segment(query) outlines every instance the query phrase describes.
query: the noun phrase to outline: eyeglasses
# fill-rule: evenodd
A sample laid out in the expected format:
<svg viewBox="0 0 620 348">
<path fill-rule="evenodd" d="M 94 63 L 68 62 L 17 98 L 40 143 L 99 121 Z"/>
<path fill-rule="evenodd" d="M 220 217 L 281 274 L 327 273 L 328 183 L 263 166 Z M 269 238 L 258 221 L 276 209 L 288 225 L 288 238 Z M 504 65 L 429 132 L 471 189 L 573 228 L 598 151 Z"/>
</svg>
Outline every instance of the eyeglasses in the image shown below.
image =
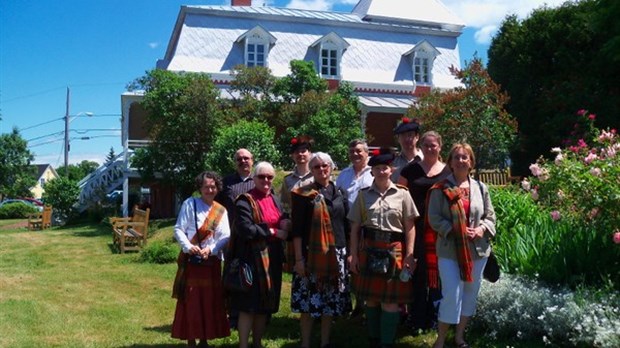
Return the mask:
<svg viewBox="0 0 620 348">
<path fill-rule="evenodd" d="M 257 178 L 261 180 L 268 180 L 270 181 L 274 179 L 274 176 L 272 175 L 259 174 L 255 176 L 257 177 Z"/>
<path fill-rule="evenodd" d="M 252 159 L 251 157 L 237 157 L 236 160 L 238 162 L 248 161 Z"/>
<path fill-rule="evenodd" d="M 316 170 L 317 169 L 325 169 L 329 167 L 329 164 L 325 163 L 318 165 L 314 165 L 312 168 Z"/>
</svg>

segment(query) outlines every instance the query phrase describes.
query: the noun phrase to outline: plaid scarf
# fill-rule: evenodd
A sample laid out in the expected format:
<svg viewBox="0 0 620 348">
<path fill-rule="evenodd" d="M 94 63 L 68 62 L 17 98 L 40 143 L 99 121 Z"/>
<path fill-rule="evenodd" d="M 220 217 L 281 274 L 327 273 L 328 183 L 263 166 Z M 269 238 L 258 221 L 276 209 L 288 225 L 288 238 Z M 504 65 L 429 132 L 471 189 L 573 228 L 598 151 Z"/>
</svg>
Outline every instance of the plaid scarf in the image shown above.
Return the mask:
<svg viewBox="0 0 620 348">
<path fill-rule="evenodd" d="M 313 207 L 308 244 L 308 259 L 307 263 L 309 272 L 315 275 L 319 284 L 328 281 L 337 283 L 338 279 L 338 264 L 336 256 L 335 243 L 334 235 L 331 223 L 331 219 L 325 199 L 319 192 L 310 185 L 292 190 L 292 193 L 312 200 Z"/>
<path fill-rule="evenodd" d="M 254 255 L 256 267 L 256 274 L 254 275 L 254 279 L 258 279 L 261 296 L 261 301 L 267 305 L 271 305 L 275 298 L 273 291 L 272 282 L 269 273 L 269 251 L 265 240 L 260 239 L 250 243 L 252 254 Z M 252 209 L 254 223 L 260 223 L 264 221 L 258 204 L 249 193 L 244 193 L 237 198 L 245 197 L 248 201 Z"/>
<path fill-rule="evenodd" d="M 202 225 L 197 231 L 190 241 L 191 243 L 200 245 L 202 241 L 214 234 L 214 230 L 219 223 L 223 215 L 226 210 L 224 206 L 214 201 L 213 201 L 208 214 Z M 185 270 L 189 255 L 180 250 L 177 260 L 178 267 L 174 282 L 172 298 L 180 299 L 184 296 L 185 282 Z M 196 215 L 194 218 L 197 219 Z"/>
<path fill-rule="evenodd" d="M 453 233 L 455 233 L 455 241 L 457 256 L 457 260 L 459 264 L 461 279 L 468 282 L 472 281 L 472 273 L 473 263 L 470 256 L 468 240 L 466 234 L 467 220 L 463 206 L 459 189 L 450 187 L 447 180 L 442 180 L 431 187 L 426 198 L 426 206 L 424 238 L 426 255 L 427 269 L 429 288 L 439 289 L 438 260 L 436 250 L 437 232 L 433 230 L 429 222 L 429 217 L 428 210 L 430 200 L 431 192 L 436 189 L 441 190 L 448 200 L 450 204 L 450 210 L 452 218 Z"/>
</svg>

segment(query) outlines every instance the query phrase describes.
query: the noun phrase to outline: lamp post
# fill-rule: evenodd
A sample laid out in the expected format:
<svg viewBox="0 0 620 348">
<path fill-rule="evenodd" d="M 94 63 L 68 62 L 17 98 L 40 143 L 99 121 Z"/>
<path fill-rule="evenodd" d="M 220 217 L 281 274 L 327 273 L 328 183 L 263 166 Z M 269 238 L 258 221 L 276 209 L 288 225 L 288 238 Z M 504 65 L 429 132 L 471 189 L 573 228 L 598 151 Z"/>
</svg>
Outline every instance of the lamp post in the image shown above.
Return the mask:
<svg viewBox="0 0 620 348">
<path fill-rule="evenodd" d="M 65 173 L 68 178 L 69 174 L 69 168 L 68 170 L 69 160 L 70 143 L 69 134 L 69 123 L 74 119 L 81 116 L 87 116 L 92 117 L 94 113 L 90 112 L 81 112 L 73 116 L 69 115 L 70 95 L 70 91 L 68 87 L 67 89 L 66 114 L 64 118 L 65 122 L 64 143 L 64 157 Z"/>
</svg>

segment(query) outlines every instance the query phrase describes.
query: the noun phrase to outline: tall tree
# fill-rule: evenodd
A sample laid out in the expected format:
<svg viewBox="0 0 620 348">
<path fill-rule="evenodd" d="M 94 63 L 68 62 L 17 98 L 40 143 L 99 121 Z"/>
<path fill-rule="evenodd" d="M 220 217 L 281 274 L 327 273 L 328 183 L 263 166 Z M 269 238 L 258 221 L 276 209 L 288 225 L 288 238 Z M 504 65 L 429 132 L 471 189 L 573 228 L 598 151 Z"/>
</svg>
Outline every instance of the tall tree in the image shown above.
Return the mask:
<svg viewBox="0 0 620 348">
<path fill-rule="evenodd" d="M 586 109 L 596 114 L 596 126 L 601 127 L 615 127 L 619 125 L 617 111 L 620 107 L 620 89 L 617 84 L 620 79 L 620 70 L 616 60 L 620 55 L 617 44 L 620 30 L 617 19 L 620 9 L 616 1 L 600 0 L 586 0 L 577 2 L 568 2 L 557 8 L 541 7 L 521 22 L 514 16 L 507 17 L 490 45 L 488 69 L 491 76 L 511 97 L 506 109 L 519 120 L 519 147 L 512 154 L 515 172 L 527 175 L 527 169 L 541 154 L 548 155 L 550 147 L 560 146 L 573 129 L 577 110 Z"/>
<path fill-rule="evenodd" d="M 444 152 L 448 151 L 451 144 L 458 142 L 468 142 L 476 154 L 476 166 L 482 168 L 504 167 L 509 156 L 509 151 L 513 145 L 516 135 L 517 124 L 513 117 L 505 110 L 505 105 L 508 100 L 508 96 L 500 90 L 500 86 L 495 83 L 484 68 L 479 58 L 475 58 L 462 70 L 451 68 L 452 74 L 462 82 L 463 86 L 450 90 L 435 90 L 420 99 L 417 106 L 413 106 L 408 110 L 408 115 L 419 120 L 423 124 L 424 129 L 435 130 L 441 134 L 445 143 Z"/>
<path fill-rule="evenodd" d="M 92 161 L 84 160 L 77 164 L 70 164 L 68 167 L 68 174 L 64 166 L 61 166 L 56 169 L 60 176 L 65 177 L 75 182 L 78 182 L 93 172 L 99 167 L 99 163 Z"/>
<path fill-rule="evenodd" d="M 161 173 L 161 180 L 178 188 L 185 197 L 194 190 L 192 179 L 199 173 L 204 170 L 206 155 L 210 149 L 215 135 L 214 130 L 229 122 L 222 113 L 218 99 L 219 91 L 214 85 L 209 75 L 198 73 L 178 73 L 155 69 L 135 81 L 130 87 L 144 90 L 145 94 L 142 104 L 147 111 L 146 127 L 152 142 L 146 147 L 137 151 L 131 163 L 138 167 L 144 179 L 154 178 L 155 173 Z"/>
<path fill-rule="evenodd" d="M 28 150 L 27 141 L 22 138 L 17 128 L 14 128 L 11 133 L 3 134 L 0 135 L 0 198 L 12 197 L 31 196 L 30 188 L 36 184 L 36 167 L 30 164 L 34 158 L 33 154 Z"/>
<path fill-rule="evenodd" d="M 110 147 L 109 153 L 107 155 L 105 161 L 106 164 L 110 164 L 115 159 L 116 155 L 113 147 Z"/>
</svg>

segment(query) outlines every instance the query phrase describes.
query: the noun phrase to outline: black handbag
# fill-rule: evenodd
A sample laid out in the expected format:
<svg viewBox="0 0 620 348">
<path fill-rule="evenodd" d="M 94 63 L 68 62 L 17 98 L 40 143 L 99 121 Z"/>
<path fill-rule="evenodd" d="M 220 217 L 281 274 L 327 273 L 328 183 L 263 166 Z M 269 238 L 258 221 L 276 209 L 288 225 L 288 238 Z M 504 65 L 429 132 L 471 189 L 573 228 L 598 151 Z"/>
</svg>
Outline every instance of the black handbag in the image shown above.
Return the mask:
<svg viewBox="0 0 620 348">
<path fill-rule="evenodd" d="M 483 278 L 490 282 L 493 283 L 496 283 L 500 276 L 500 267 L 498 263 L 497 259 L 492 249 L 489 256 L 483 272 Z"/>
<path fill-rule="evenodd" d="M 228 291 L 235 292 L 247 292 L 251 289 L 253 282 L 253 273 L 250 265 L 237 258 L 233 258 L 226 266 L 224 270 L 223 281 L 224 288 Z"/>
<path fill-rule="evenodd" d="M 394 276 L 395 272 L 395 258 L 394 253 L 390 250 L 383 249 L 379 248 L 370 248 L 366 248 L 367 259 L 366 264 L 366 270 L 367 274 L 374 275 L 382 275 L 388 277 Z"/>
</svg>

